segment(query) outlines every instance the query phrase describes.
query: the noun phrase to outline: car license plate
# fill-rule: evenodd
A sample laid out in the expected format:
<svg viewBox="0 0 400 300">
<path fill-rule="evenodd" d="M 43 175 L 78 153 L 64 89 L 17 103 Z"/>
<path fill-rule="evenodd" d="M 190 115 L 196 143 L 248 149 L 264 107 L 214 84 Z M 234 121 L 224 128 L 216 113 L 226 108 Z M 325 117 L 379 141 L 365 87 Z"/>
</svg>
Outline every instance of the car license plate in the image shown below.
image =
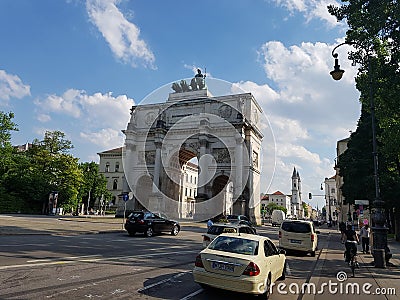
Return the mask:
<svg viewBox="0 0 400 300">
<path fill-rule="evenodd" d="M 301 244 L 301 240 L 292 240 L 294 239 L 290 240 L 292 242 L 290 243 Z"/>
<path fill-rule="evenodd" d="M 234 272 L 234 266 L 229 264 L 227 264 L 216 262 L 212 262 L 212 268 L 218 270 L 220 270 L 230 272 Z"/>
</svg>

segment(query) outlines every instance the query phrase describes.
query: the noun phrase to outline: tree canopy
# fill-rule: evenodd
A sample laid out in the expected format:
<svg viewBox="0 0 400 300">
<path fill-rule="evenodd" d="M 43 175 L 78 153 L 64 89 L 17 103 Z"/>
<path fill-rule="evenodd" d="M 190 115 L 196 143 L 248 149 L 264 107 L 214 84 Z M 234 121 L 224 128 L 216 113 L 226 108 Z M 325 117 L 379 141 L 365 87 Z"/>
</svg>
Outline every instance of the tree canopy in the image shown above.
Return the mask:
<svg viewBox="0 0 400 300">
<path fill-rule="evenodd" d="M 378 143 L 379 173 L 381 198 L 385 200 L 387 211 L 396 213 L 400 236 L 400 181 L 400 41 L 400 6 L 397 0 L 366 1 L 362 0 L 342 0 L 342 6 L 329 5 L 327 10 L 340 21 L 345 21 L 349 27 L 346 33 L 346 43 L 354 45 L 355 51 L 349 52 L 349 58 L 360 67 L 356 79 L 356 87 L 361 93 L 362 113 L 357 130 L 351 137 L 348 150 L 339 158 L 340 171 L 344 181 L 342 189 L 344 195 L 350 203 L 357 197 L 365 197 L 371 200 L 374 198 L 371 190 L 375 185 L 371 182 L 372 164 L 371 139 L 367 136 L 372 134 L 367 128 L 372 125 L 368 120 L 371 116 L 371 110 L 374 106 Z"/>
<path fill-rule="evenodd" d="M 57 131 L 46 131 L 43 140 L 35 139 L 29 149 L 21 151 L 11 146 L 11 132 L 19 129 L 16 124 L 12 122 L 14 115 L 13 113 L 0 112 L 0 212 L 46 213 L 47 209 L 49 194 L 55 191 L 59 192 L 57 206 L 63 208 L 68 212 L 77 212 L 80 203 L 87 203 L 88 197 L 92 208 L 96 199 L 110 200 L 111 196 L 106 187 L 106 179 L 99 172 L 98 166 L 95 162 L 85 163 L 79 163 L 79 159 L 72 156 L 68 151 L 73 148 L 72 142 L 68 140 L 63 132 Z"/>
</svg>

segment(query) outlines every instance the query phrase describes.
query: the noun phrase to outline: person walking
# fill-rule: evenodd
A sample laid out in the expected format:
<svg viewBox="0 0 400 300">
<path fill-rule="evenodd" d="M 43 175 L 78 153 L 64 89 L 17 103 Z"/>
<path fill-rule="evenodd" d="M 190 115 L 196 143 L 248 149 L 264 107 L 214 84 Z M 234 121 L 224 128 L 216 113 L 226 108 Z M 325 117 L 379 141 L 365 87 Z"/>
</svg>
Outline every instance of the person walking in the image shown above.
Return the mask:
<svg viewBox="0 0 400 300">
<path fill-rule="evenodd" d="M 362 248 L 362 252 L 365 253 L 369 254 L 369 245 L 370 233 L 370 229 L 368 224 L 365 224 L 361 229 L 359 233 L 359 234 L 361 238 Z"/>
<path fill-rule="evenodd" d="M 213 222 L 210 218 L 207 223 L 207 228 L 209 229 L 213 224 Z"/>
</svg>

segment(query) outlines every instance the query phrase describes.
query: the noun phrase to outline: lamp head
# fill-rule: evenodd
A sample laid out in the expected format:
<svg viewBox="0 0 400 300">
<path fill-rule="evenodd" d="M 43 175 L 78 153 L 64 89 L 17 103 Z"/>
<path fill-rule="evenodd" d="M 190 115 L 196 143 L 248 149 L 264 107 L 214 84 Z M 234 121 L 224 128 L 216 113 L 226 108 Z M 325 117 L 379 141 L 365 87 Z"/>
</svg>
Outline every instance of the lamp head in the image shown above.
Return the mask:
<svg viewBox="0 0 400 300">
<path fill-rule="evenodd" d="M 334 70 L 330 72 L 330 74 L 334 80 L 340 80 L 342 78 L 343 74 L 345 71 L 340 69 L 340 65 L 338 64 L 338 60 L 337 55 L 336 53 L 335 59 L 335 63 Z"/>
</svg>

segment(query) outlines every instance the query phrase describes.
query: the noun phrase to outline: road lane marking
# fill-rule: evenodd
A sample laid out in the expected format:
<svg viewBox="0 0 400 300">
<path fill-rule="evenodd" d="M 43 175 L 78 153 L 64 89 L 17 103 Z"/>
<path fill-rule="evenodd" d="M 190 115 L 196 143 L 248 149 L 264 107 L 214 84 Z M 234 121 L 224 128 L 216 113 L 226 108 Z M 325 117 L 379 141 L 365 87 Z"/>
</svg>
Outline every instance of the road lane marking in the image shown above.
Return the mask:
<svg viewBox="0 0 400 300">
<path fill-rule="evenodd" d="M 182 276 L 187 274 L 191 272 L 192 271 L 186 271 L 188 272 L 183 272 L 166 279 L 160 281 L 144 287 L 136 291 L 139 292 L 139 293 L 151 288 L 162 284 L 166 282 L 171 281 Z"/>
<path fill-rule="evenodd" d="M 287 276 L 288 274 L 289 276 L 293 274 L 291 274 L 291 268 L 290 270 L 289 264 L 287 264 L 286 269 Z"/>
<path fill-rule="evenodd" d="M 99 255 L 88 255 L 86 256 L 75 256 L 59 258 L 43 259 L 30 260 L 26 261 L 27 263 L 44 262 L 48 261 L 63 260 L 72 260 L 85 258 L 96 257 L 102 257 Z"/>
<path fill-rule="evenodd" d="M 86 258 L 78 257 L 75 259 L 70 260 L 64 259 L 53 261 L 46 262 L 32 263 L 13 265 L 0 266 L 0 270 L 17 269 L 17 268 L 32 267 L 45 266 L 63 264 L 70 264 L 82 262 L 85 263 L 89 263 L 103 261 L 127 260 L 131 259 L 146 258 L 150 258 L 156 256 L 160 256 L 173 255 L 186 253 L 198 253 L 198 250 L 188 250 L 184 251 L 161 252 L 155 253 L 129 256 L 101 257 Z"/>
<path fill-rule="evenodd" d="M 204 291 L 202 288 L 188 295 L 183 298 L 179 299 L 182 300 L 186 300 L 190 299 L 199 294 L 203 292 Z"/>
</svg>

